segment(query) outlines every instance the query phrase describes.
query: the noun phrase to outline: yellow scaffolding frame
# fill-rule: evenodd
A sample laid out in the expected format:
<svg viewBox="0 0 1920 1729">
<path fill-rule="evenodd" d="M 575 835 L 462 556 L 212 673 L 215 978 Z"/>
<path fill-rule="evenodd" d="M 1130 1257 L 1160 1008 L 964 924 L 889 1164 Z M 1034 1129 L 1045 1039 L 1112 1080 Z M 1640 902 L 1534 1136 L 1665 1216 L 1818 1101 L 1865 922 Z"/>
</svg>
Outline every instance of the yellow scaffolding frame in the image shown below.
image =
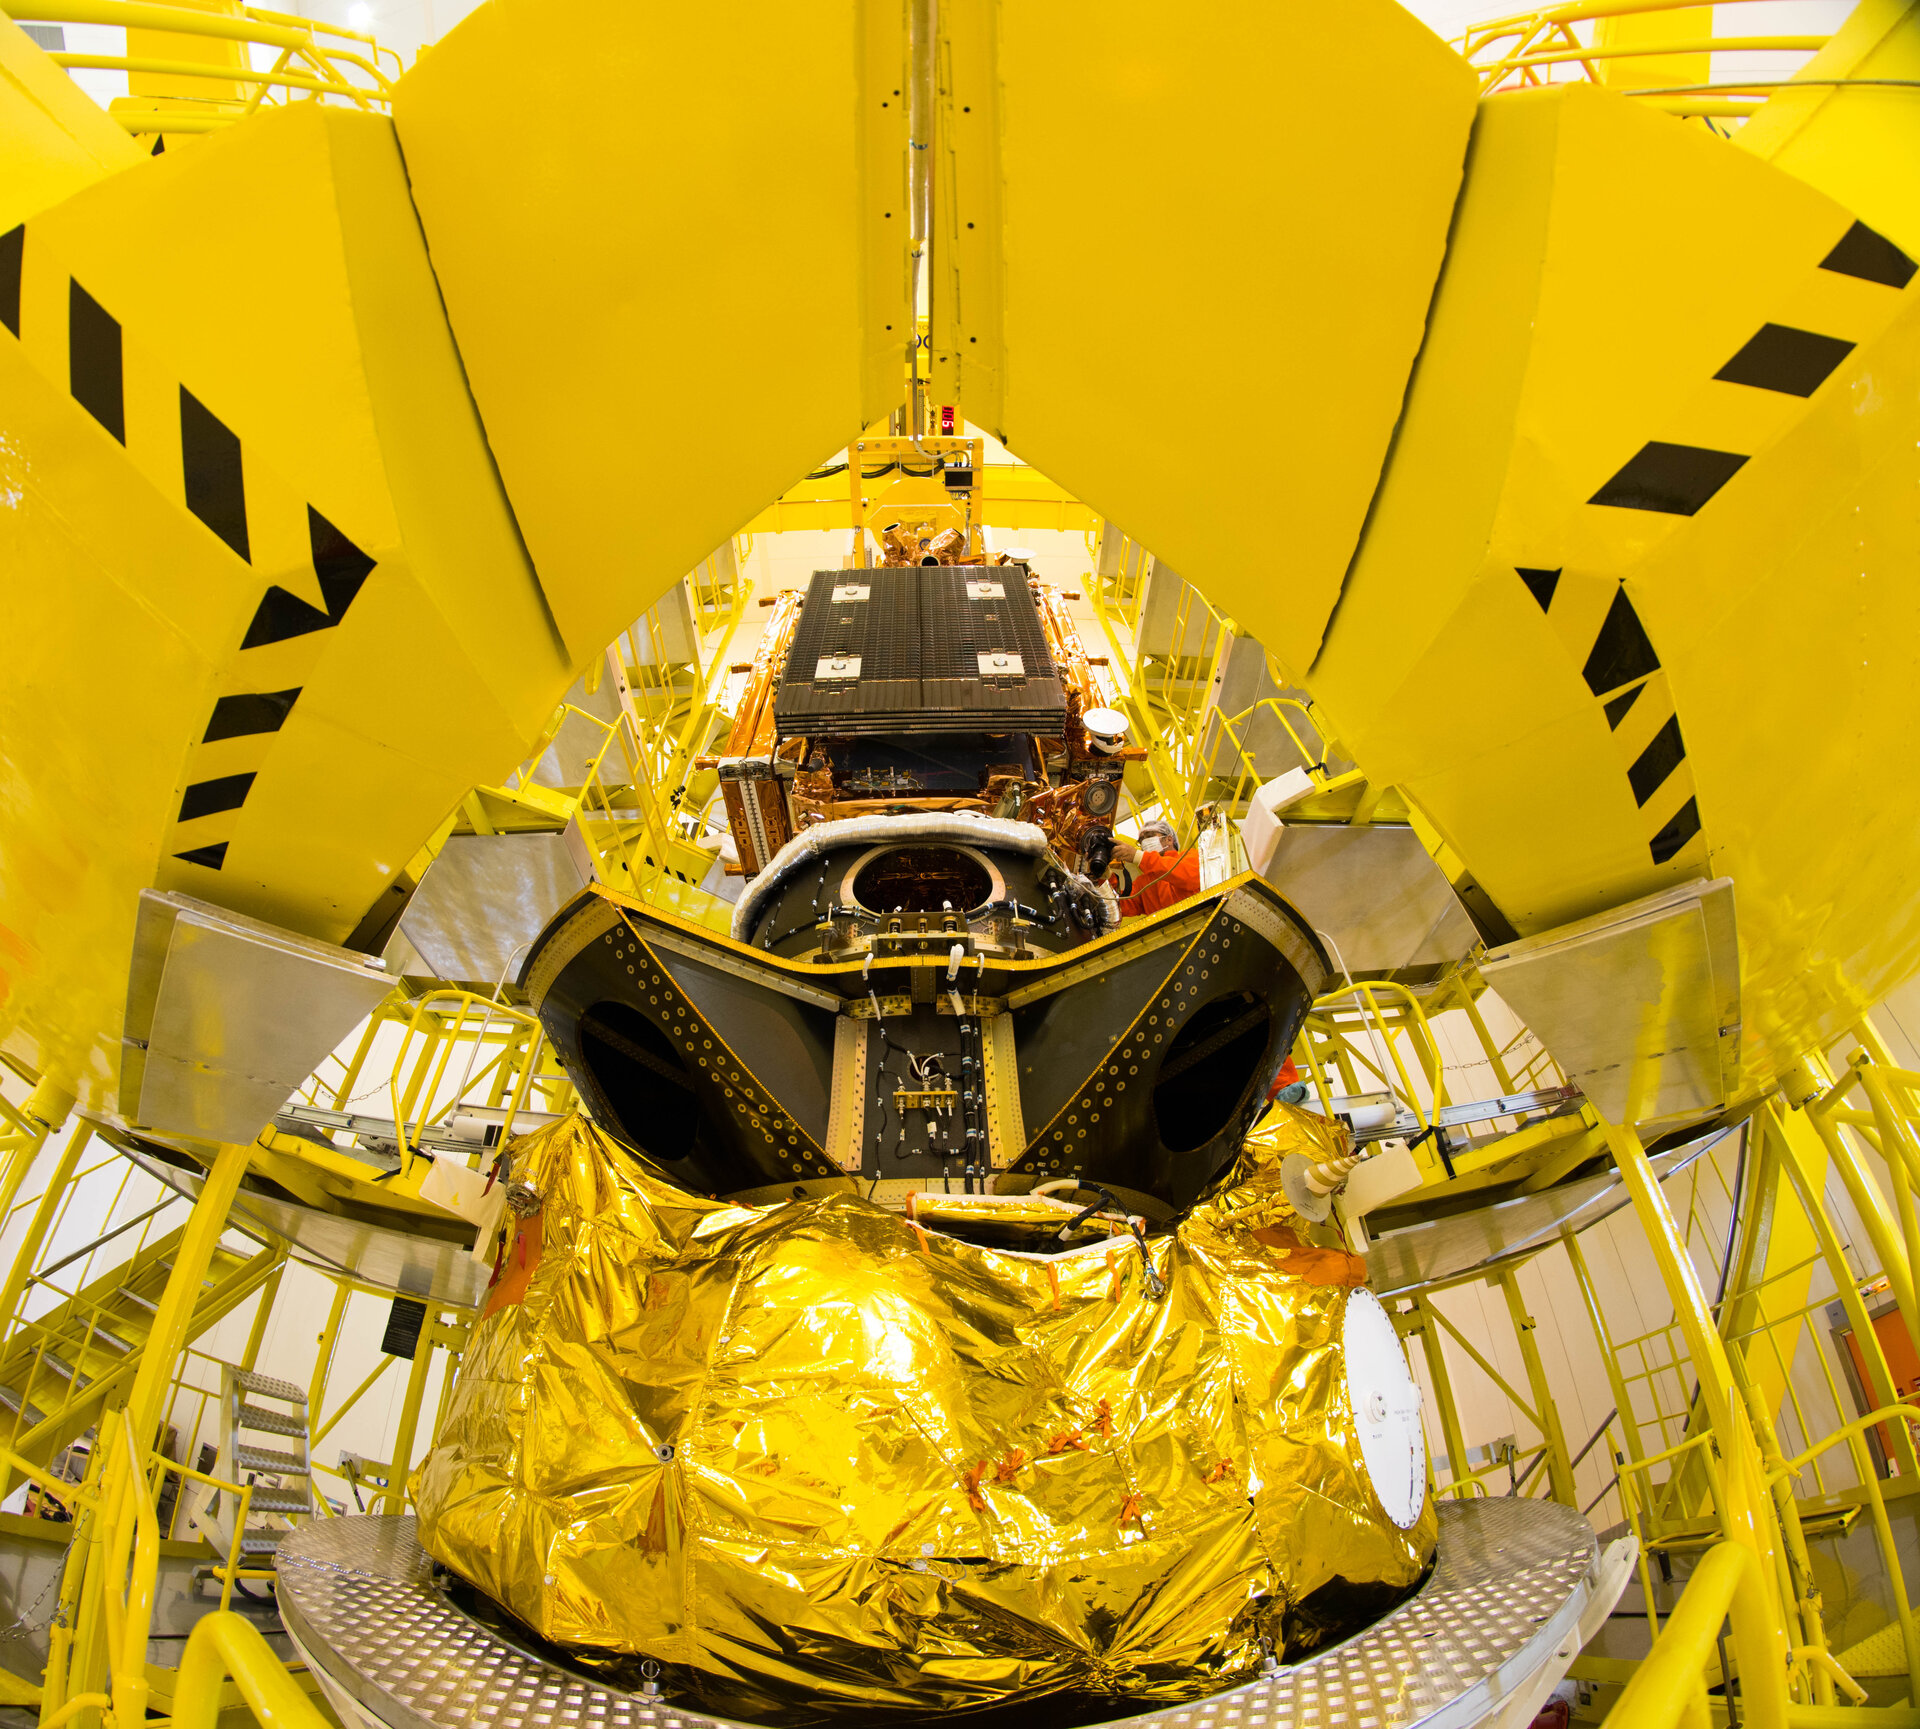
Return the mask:
<svg viewBox="0 0 1920 1729">
<path fill-rule="evenodd" d="M 134 135 L 195 134 L 216 131 L 257 111 L 278 90 L 283 99 L 343 103 L 365 112 L 390 112 L 393 82 L 404 69 L 400 57 L 367 33 L 295 15 L 249 6 L 218 12 L 141 0 L 13 0 L 3 9 L 16 21 L 105 26 L 237 44 L 246 63 L 53 51 L 49 57 L 66 70 L 89 69 L 194 80 L 214 86 L 253 86 L 252 94 L 242 102 L 220 94 L 174 95 L 145 99 L 164 104 L 188 103 L 192 110 L 140 106 L 141 97 L 109 109 L 110 116 Z M 274 52 L 273 64 L 261 71 L 250 64 L 254 45 Z"/>
<path fill-rule="evenodd" d="M 1475 23 L 1451 44 L 1478 71 L 1482 94 L 1542 87 L 1559 82 L 1603 82 L 1602 69 L 1610 61 L 1741 52 L 1813 54 L 1828 44 L 1828 35 L 1769 33 L 1733 36 L 1707 35 L 1681 39 L 1607 44 L 1581 37 L 1577 26 L 1665 12 L 1699 11 L 1699 0 L 1573 0 L 1569 3 L 1525 11 Z M 1742 117 L 1756 109 L 1771 91 L 1792 81 L 1784 78 L 1715 82 L 1686 86 L 1652 83 L 1644 87 L 1618 86 L 1624 92 L 1677 114 L 1692 117 Z M 1734 0 L 1738 3 L 1765 3 L 1761 0 Z"/>
</svg>

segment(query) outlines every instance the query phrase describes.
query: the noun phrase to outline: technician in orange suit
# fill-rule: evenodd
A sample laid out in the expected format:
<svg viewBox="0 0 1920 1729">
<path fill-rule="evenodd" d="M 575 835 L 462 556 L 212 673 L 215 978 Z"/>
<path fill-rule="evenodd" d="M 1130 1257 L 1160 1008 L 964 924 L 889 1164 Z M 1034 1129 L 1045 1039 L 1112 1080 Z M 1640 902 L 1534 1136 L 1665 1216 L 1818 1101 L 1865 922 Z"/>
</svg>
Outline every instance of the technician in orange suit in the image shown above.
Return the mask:
<svg viewBox="0 0 1920 1729">
<path fill-rule="evenodd" d="M 1200 887 L 1199 860 L 1195 848 L 1180 849 L 1171 826 L 1156 819 L 1142 826 L 1139 846 L 1116 836 L 1115 855 L 1133 868 L 1132 892 L 1119 902 L 1122 918 L 1157 912 L 1198 894 Z"/>
</svg>

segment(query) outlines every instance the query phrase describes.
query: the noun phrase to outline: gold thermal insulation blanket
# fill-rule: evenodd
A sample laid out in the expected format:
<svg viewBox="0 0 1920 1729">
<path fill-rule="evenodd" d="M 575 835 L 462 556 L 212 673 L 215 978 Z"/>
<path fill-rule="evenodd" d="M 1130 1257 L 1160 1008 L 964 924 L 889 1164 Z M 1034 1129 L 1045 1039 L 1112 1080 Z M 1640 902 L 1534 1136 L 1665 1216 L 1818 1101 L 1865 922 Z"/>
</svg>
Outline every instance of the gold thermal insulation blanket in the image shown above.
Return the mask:
<svg viewBox="0 0 1920 1729">
<path fill-rule="evenodd" d="M 1409 1530 L 1395 1527 L 1366 1477 L 1343 1369 L 1343 1319 L 1360 1263 L 1288 1210 L 1277 1176 L 1284 1153 L 1337 1154 L 1337 1129 L 1285 1110 L 1256 1136 L 1225 1183 L 1150 1249 L 1157 1295 L 1137 1243 L 1123 1236 L 1051 1259 L 969 1244 L 846 1192 L 758 1208 L 723 1204 L 674 1189 L 577 1116 L 515 1144 L 515 1175 L 539 1189 L 541 1212 L 515 1225 L 436 1442 L 412 1484 L 426 1550 L 544 1637 L 589 1656 L 656 1658 L 668 1692 L 729 1716 L 793 1724 L 849 1708 L 964 1709 L 1063 1691 L 1149 1706 L 1210 1693 L 1375 1616 L 1423 1576 L 1437 1535 L 1430 1497 Z"/>
</svg>

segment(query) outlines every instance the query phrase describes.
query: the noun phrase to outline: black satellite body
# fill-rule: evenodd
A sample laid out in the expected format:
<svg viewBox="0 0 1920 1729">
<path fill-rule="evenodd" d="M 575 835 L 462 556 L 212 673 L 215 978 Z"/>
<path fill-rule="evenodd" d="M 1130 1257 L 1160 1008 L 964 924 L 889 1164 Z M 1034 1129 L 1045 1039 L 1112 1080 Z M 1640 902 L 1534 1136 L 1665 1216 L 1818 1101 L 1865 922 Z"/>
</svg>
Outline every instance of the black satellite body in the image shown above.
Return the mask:
<svg viewBox="0 0 1920 1729">
<path fill-rule="evenodd" d="M 880 567 L 814 573 L 776 699 L 775 716 L 780 736 L 809 735 L 911 737 L 1018 732 L 1058 738 L 1066 728 L 1067 700 L 1023 565 Z"/>
</svg>

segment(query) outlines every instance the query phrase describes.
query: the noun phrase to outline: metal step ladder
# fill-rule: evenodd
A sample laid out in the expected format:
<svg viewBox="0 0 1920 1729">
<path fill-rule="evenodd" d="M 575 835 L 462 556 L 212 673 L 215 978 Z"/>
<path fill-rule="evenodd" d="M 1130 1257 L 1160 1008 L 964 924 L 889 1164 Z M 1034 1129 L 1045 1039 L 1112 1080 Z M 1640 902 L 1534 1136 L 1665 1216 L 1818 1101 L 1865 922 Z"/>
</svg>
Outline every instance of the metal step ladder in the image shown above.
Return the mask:
<svg viewBox="0 0 1920 1729">
<path fill-rule="evenodd" d="M 246 1529 L 238 1534 L 239 1577 L 270 1577 L 272 1558 L 286 1534 L 315 1513 L 311 1464 L 308 1394 L 294 1383 L 230 1365 L 223 1365 L 220 1405 L 220 1439 L 213 1475 L 229 1483 L 251 1483 Z M 210 1492 L 192 1515 L 192 1524 L 224 1557 L 233 1551 L 239 1500 L 226 1492 Z M 212 1577 L 225 1577 L 224 1563 L 201 1570 Z"/>
<path fill-rule="evenodd" d="M 98 1240 L 32 1277 L 34 1290 L 43 1286 L 61 1299 L 0 1342 L 0 1443 L 30 1464 L 45 1468 L 64 1448 L 93 1431 L 102 1413 L 128 1397 L 170 1276 L 182 1231 L 143 1246 L 68 1296 L 47 1277 L 108 1240 Z M 254 1257 L 223 1245 L 216 1248 L 187 1326 L 188 1341 L 200 1335 L 254 1291 L 270 1274 L 280 1252 L 264 1246 Z"/>
</svg>

